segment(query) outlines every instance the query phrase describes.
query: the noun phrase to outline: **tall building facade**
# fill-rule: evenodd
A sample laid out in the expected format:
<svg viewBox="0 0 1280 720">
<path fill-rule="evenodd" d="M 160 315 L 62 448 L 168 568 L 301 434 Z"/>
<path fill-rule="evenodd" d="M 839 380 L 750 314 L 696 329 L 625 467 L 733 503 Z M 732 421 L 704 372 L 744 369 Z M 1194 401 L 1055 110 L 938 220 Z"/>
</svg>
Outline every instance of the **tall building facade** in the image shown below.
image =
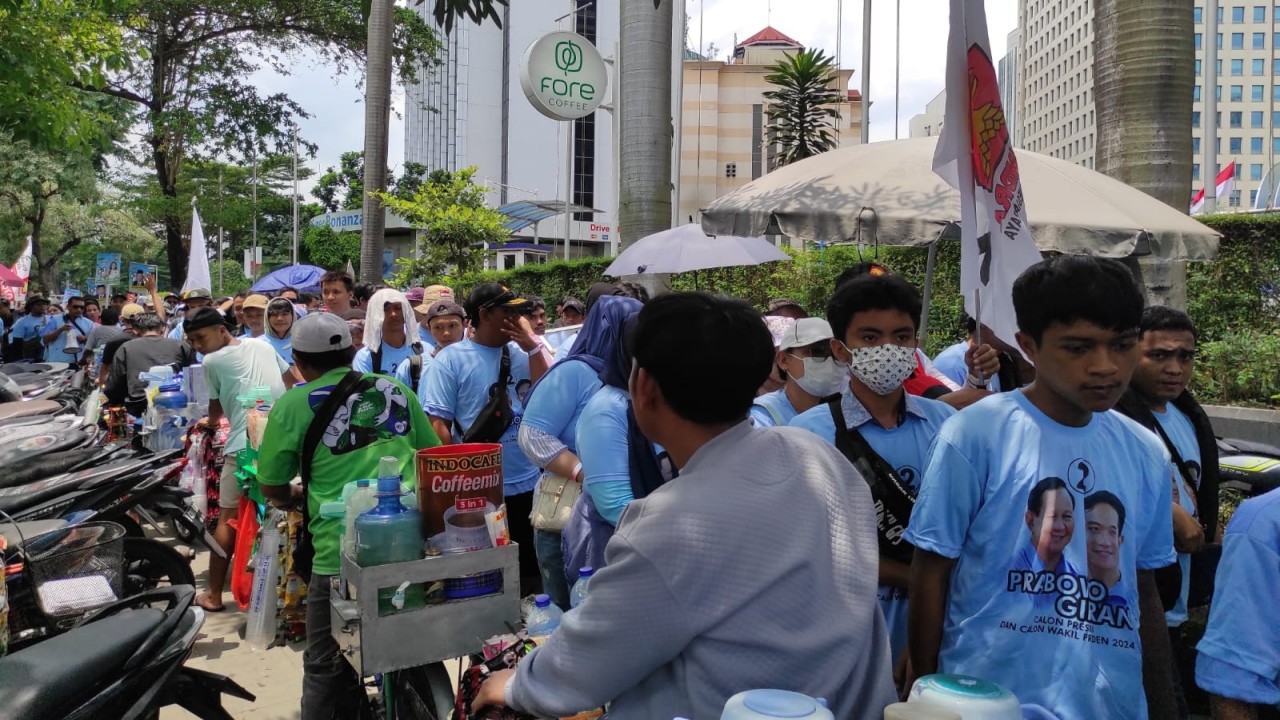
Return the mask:
<svg viewBox="0 0 1280 720">
<path fill-rule="evenodd" d="M 1212 187 L 1218 171 L 1236 161 L 1236 189 L 1220 205 L 1230 208 L 1253 208 L 1260 189 L 1264 192 L 1260 207 L 1276 207 L 1276 173 L 1272 173 L 1280 154 L 1280 5 L 1233 4 L 1225 0 L 1217 7 L 1218 25 L 1215 93 L 1218 101 L 1217 134 L 1218 168 L 1202 168 L 1204 135 L 1207 119 L 1202 117 L 1204 93 L 1209 92 L 1205 47 L 1205 0 L 1197 0 L 1194 9 L 1195 81 L 1192 120 L 1193 188 Z M 1021 146 L 1093 168 L 1096 131 L 1093 92 L 1093 7 L 1089 0 L 1021 0 L 1019 7 L 1019 67 L 1022 75 L 1018 95 L 1019 126 L 1022 131 Z"/>
<path fill-rule="evenodd" d="M 1001 100 L 1012 142 L 1015 147 L 1021 147 L 1021 127 L 1019 122 L 1017 94 L 1020 86 L 1019 47 L 1020 31 L 1016 28 L 1007 35 L 1005 55 L 997 62 L 997 77 Z"/>
</svg>

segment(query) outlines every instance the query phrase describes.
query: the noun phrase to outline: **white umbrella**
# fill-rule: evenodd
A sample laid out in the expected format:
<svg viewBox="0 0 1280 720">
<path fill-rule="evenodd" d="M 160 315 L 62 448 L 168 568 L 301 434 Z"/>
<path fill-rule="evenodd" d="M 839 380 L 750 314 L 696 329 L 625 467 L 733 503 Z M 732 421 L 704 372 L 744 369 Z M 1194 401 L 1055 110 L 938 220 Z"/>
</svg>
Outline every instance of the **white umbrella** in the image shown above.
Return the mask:
<svg viewBox="0 0 1280 720">
<path fill-rule="evenodd" d="M 616 277 L 637 274 L 678 273 L 714 268 L 754 265 L 789 259 L 787 255 L 762 237 L 741 237 L 728 235 L 708 236 L 698 224 L 687 224 L 644 237 L 622 252 L 606 270 L 604 274 Z"/>
<path fill-rule="evenodd" d="M 887 245 L 929 245 L 960 219 L 959 194 L 932 171 L 936 137 L 865 144 L 831 151 L 778 169 L 716 200 L 702 212 L 702 227 L 709 233 L 753 235 L 782 234 L 807 240 L 878 242 Z M 1164 259 L 1211 260 L 1216 256 L 1219 234 L 1183 213 L 1122 182 L 1073 163 L 1019 149 L 1016 154 L 1033 236 L 1040 250 L 1117 257 L 1149 253 Z"/>
</svg>

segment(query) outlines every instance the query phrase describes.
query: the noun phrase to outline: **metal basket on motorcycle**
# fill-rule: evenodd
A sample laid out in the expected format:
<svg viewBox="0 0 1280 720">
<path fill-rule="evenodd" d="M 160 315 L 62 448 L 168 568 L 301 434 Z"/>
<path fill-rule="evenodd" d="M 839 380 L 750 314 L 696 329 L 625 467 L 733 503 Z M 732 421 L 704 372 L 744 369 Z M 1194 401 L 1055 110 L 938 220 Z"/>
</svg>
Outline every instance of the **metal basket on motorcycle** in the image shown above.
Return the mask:
<svg viewBox="0 0 1280 720">
<path fill-rule="evenodd" d="M 24 567 L 40 609 L 51 621 L 61 626 L 73 622 L 89 612 L 119 599 L 123 590 L 124 569 L 123 552 L 124 528 L 117 523 L 105 522 L 87 522 L 58 529 L 30 539 L 24 545 Z"/>
</svg>

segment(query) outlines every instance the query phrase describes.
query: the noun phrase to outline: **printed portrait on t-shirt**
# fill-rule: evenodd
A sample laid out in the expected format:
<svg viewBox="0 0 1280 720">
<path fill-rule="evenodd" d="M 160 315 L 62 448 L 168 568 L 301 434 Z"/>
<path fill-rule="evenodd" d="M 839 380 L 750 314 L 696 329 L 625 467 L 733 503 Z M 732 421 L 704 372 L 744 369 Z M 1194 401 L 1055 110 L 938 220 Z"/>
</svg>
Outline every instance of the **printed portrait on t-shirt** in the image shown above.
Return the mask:
<svg viewBox="0 0 1280 720">
<path fill-rule="evenodd" d="M 1087 496 L 1084 503 L 1086 524 L 1088 577 L 1092 581 L 1101 582 L 1107 589 L 1107 604 L 1114 606 L 1128 606 L 1126 589 L 1122 585 L 1123 579 L 1120 564 L 1120 556 L 1124 537 L 1125 507 L 1115 494 L 1107 491 L 1100 491 Z"/>
<path fill-rule="evenodd" d="M 516 397 L 523 406 L 527 401 L 528 395 L 532 385 L 531 381 L 527 379 L 524 379 L 516 383 L 515 387 Z"/>
<path fill-rule="evenodd" d="M 1028 541 L 1014 558 L 1012 569 L 1036 574 L 1049 573 L 1056 575 L 1076 574 L 1075 570 L 1069 563 L 1064 553 L 1073 538 L 1075 529 L 1075 498 L 1068 488 L 1066 481 L 1058 477 L 1049 477 L 1041 480 L 1033 486 L 1029 494 L 1024 519 L 1028 532 Z"/>
</svg>

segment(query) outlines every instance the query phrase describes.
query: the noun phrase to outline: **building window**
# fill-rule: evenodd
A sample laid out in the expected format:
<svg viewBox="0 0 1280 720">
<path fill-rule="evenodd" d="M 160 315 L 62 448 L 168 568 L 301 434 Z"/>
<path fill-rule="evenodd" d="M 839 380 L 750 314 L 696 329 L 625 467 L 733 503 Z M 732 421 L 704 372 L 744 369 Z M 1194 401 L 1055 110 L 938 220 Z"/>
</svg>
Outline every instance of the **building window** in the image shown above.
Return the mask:
<svg viewBox="0 0 1280 720">
<path fill-rule="evenodd" d="M 1232 8 L 1232 23 L 1239 24 L 1244 22 L 1245 10 L 1244 6 L 1236 6 Z"/>
<path fill-rule="evenodd" d="M 1231 49 L 1244 49 L 1244 33 L 1231 33 Z"/>
<path fill-rule="evenodd" d="M 1243 85 L 1232 85 L 1230 88 L 1230 100 L 1233 102 L 1239 102 L 1243 101 Z"/>
<path fill-rule="evenodd" d="M 752 108 L 751 175 L 752 179 L 758 179 L 764 172 L 763 166 L 764 158 L 763 105 L 755 103 Z"/>
<path fill-rule="evenodd" d="M 1202 33 L 1194 33 L 1194 50 L 1202 50 Z"/>
<path fill-rule="evenodd" d="M 1262 164 L 1256 163 L 1252 163 L 1250 166 L 1250 180 L 1255 181 L 1260 181 L 1262 178 Z"/>
<path fill-rule="evenodd" d="M 595 202 L 596 128 L 596 117 L 594 113 L 573 121 L 574 172 L 573 179 L 573 203 L 587 207 L 594 207 Z M 597 38 L 597 0 L 587 0 L 578 4 L 578 8 L 575 14 L 575 30 L 594 43 Z M 594 213 L 583 212 L 574 214 L 573 219 L 579 221 L 592 221 Z"/>
<path fill-rule="evenodd" d="M 1242 111 L 1233 111 L 1229 113 L 1229 127 L 1232 129 L 1240 129 L 1242 126 Z"/>
<path fill-rule="evenodd" d="M 1264 151 L 1264 139 L 1260 136 L 1255 136 L 1250 138 L 1250 153 L 1256 155 L 1261 155 Z"/>
<path fill-rule="evenodd" d="M 1232 59 L 1230 62 L 1230 72 L 1232 76 L 1243 76 L 1243 59 Z"/>
<path fill-rule="evenodd" d="M 1265 73 L 1265 59 L 1253 59 L 1251 71 L 1252 76 L 1263 76 Z"/>
<path fill-rule="evenodd" d="M 1192 177 L 1193 181 L 1198 181 L 1200 178 L 1200 165 L 1197 163 L 1193 163 L 1192 168 Z"/>
<path fill-rule="evenodd" d="M 1253 23 L 1266 23 L 1266 6 L 1253 6 Z"/>
<path fill-rule="evenodd" d="M 1280 32 L 1278 32 L 1273 34 L 1273 47 L 1278 45 L 1276 44 L 1280 42 Z"/>
<path fill-rule="evenodd" d="M 1237 137 L 1229 138 L 1229 153 L 1239 155 L 1242 151 L 1242 138 Z"/>
<path fill-rule="evenodd" d="M 1266 45 L 1265 38 L 1265 33 L 1257 32 L 1252 33 L 1252 49 L 1265 49 Z"/>
<path fill-rule="evenodd" d="M 1201 121 L 1201 115 L 1200 111 L 1192 111 L 1192 128 L 1199 128 Z"/>
<path fill-rule="evenodd" d="M 1253 85 L 1251 88 L 1251 100 L 1254 102 L 1262 102 L 1264 99 L 1264 86 L 1260 85 Z"/>
<path fill-rule="evenodd" d="M 1251 111 L 1250 116 L 1250 127 L 1254 129 L 1261 129 L 1264 125 L 1264 113 L 1261 111 Z"/>
<path fill-rule="evenodd" d="M 1272 64 L 1272 75 L 1280 76 L 1280 58 L 1274 58 Z"/>
<path fill-rule="evenodd" d="M 737 178 L 737 167 L 736 163 L 725 163 L 725 178 Z"/>
<path fill-rule="evenodd" d="M 1194 23 L 1199 24 L 1203 24 L 1203 8 L 1199 7 L 1195 7 L 1193 10 L 1193 15 Z"/>
<path fill-rule="evenodd" d="M 1217 23 L 1222 24 L 1224 20 L 1224 12 L 1225 8 L 1220 5 L 1217 9 L 1216 16 L 1217 14 Z"/>
<path fill-rule="evenodd" d="M 1201 85 L 1195 85 L 1193 89 L 1193 101 L 1198 102 L 1201 100 Z M 1280 88 L 1280 86 L 1276 87 Z"/>
<path fill-rule="evenodd" d="M 1242 190 L 1233 190 L 1230 196 L 1229 201 L 1229 206 L 1234 207 L 1239 207 L 1241 203 Z"/>
<path fill-rule="evenodd" d="M 1273 137 L 1272 152 L 1276 154 L 1280 154 L 1280 136 L 1276 137 Z"/>
<path fill-rule="evenodd" d="M 1258 193 L 1258 190 L 1250 190 L 1250 207 L 1256 205 Z"/>
<path fill-rule="evenodd" d="M 1280 111 L 1276 111 L 1272 113 L 1272 122 L 1271 124 L 1273 128 L 1280 127 Z"/>
<path fill-rule="evenodd" d="M 1192 149 L 1193 155 L 1199 154 L 1200 150 L 1200 145 L 1201 139 L 1198 137 L 1192 137 Z"/>
<path fill-rule="evenodd" d="M 1273 85 L 1273 99 L 1280 102 L 1280 84 L 1275 84 L 1277 85 Z"/>
</svg>

